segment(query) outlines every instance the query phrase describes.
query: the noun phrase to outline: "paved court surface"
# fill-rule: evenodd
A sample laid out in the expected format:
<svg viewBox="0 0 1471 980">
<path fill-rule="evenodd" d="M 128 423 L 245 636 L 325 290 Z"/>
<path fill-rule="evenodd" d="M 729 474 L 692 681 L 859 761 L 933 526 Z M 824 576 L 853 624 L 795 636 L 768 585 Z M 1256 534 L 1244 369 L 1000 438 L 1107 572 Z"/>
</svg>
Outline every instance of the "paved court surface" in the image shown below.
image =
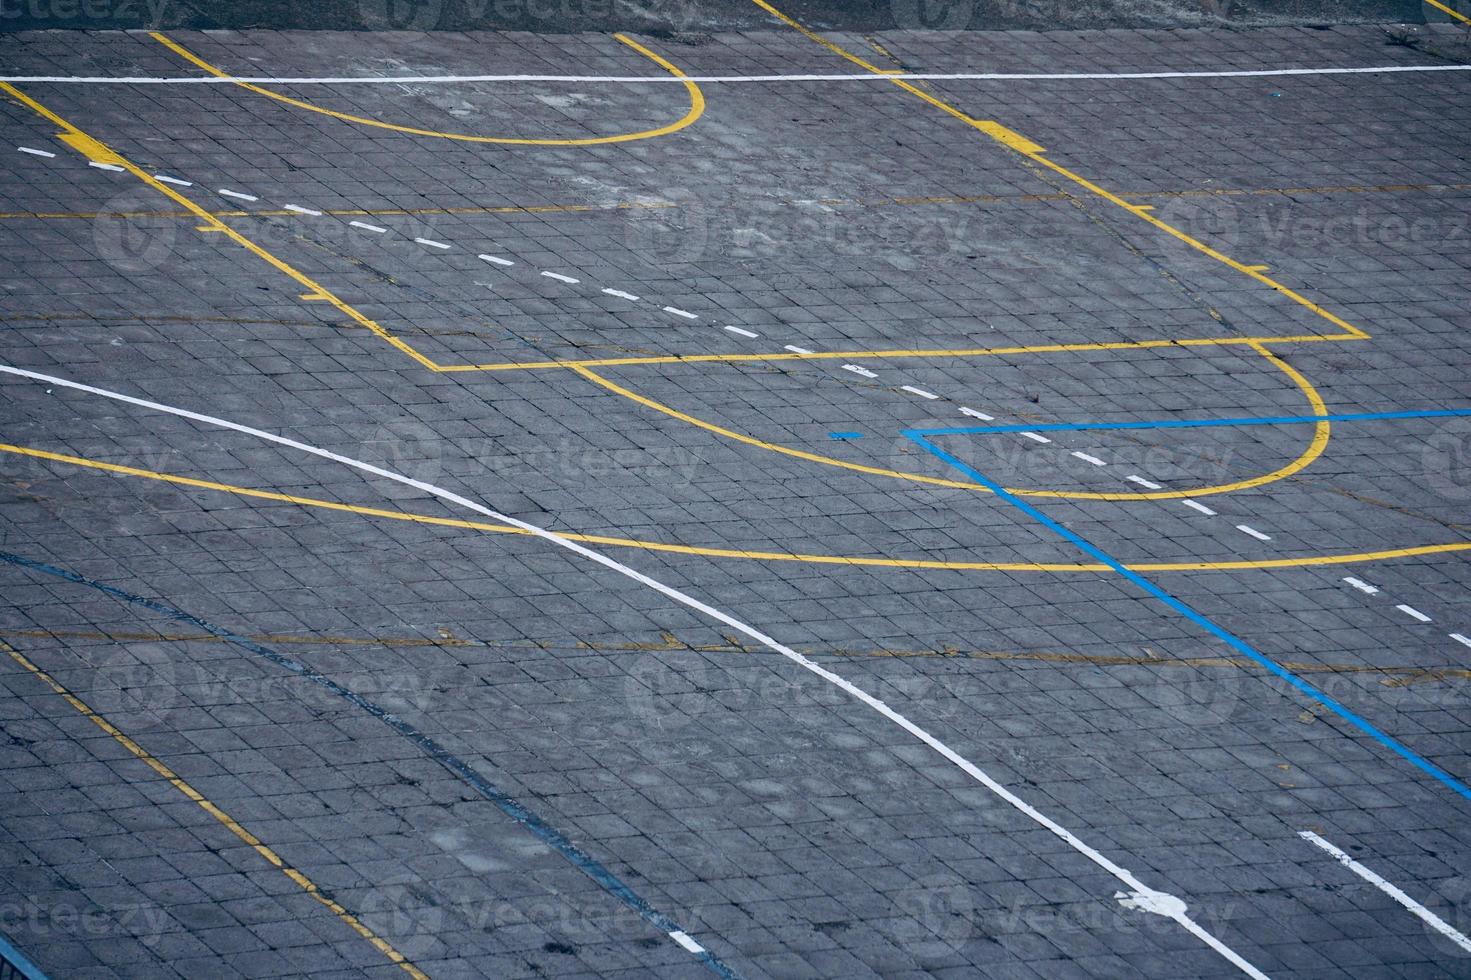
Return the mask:
<svg viewBox="0 0 1471 980">
<path fill-rule="evenodd" d="M 1412 24 L 1041 32 L 824 31 L 761 9 L 739 30 L 645 34 L 229 32 L 31 33 L 4 37 L 0 157 L 0 936 L 50 977 L 523 976 L 1455 977 L 1471 975 L 1471 383 L 1471 7 L 1450 2 Z M 206 84 L 19 81 L 21 75 L 216 79 Z M 575 81 L 442 80 L 487 75 L 578 75 Z M 345 81 L 236 85 L 217 75 Z"/>
</svg>

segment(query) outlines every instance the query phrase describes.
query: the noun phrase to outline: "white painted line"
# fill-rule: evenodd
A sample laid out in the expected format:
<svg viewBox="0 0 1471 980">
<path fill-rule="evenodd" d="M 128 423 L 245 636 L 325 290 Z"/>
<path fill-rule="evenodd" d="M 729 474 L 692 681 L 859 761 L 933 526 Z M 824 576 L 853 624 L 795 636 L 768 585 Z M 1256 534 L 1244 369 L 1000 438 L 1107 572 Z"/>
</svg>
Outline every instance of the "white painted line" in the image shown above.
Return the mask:
<svg viewBox="0 0 1471 980">
<path fill-rule="evenodd" d="M 1037 433 L 1028 431 L 1020 432 L 1020 436 L 1042 444 L 1049 444 L 1052 440 Z"/>
<path fill-rule="evenodd" d="M 312 209 L 288 203 L 283 206 L 285 210 L 312 216 L 323 216 L 322 211 Z"/>
<path fill-rule="evenodd" d="M 1366 594 L 1373 595 L 1379 593 L 1380 589 L 1356 577 L 1351 576 L 1341 579 L 1352 587 Z"/>
<path fill-rule="evenodd" d="M 1259 531 L 1247 525 L 1241 524 L 1237 524 L 1236 529 L 1260 541 L 1268 541 L 1272 540 L 1270 536 Z"/>
<path fill-rule="evenodd" d="M 1421 622 L 1431 622 L 1432 618 L 1424 614 L 1411 606 L 1404 604 L 1398 604 L 1395 608 L 1414 619 Z"/>
<path fill-rule="evenodd" d="M 1136 474 L 1132 474 L 1125 478 L 1131 482 L 1144 487 L 1150 490 L 1158 490 L 1163 489 L 1161 485 L 1148 480 Z"/>
<path fill-rule="evenodd" d="M 150 85 L 199 85 L 247 83 L 286 85 L 456 84 L 472 82 L 560 82 L 582 84 L 665 84 L 689 81 L 696 84 L 872 81 L 896 78 L 923 81 L 1132 80 L 1136 79 L 1270 77 L 1471 71 L 1471 65 L 1453 64 L 1227 70 L 1077 73 L 892 73 L 725 75 L 658 75 L 620 76 L 528 74 L 474 75 L 314 76 L 74 76 L 26 75 L 0 76 L 0 81 L 15 83 Z"/>
<path fill-rule="evenodd" d="M 540 274 L 544 277 L 550 278 L 568 284 L 578 284 L 581 280 L 555 272 L 543 270 Z"/>
<path fill-rule="evenodd" d="M 251 202 L 256 202 L 260 199 L 256 196 L 227 189 L 219 189 L 218 193 L 223 196 Z"/>
<path fill-rule="evenodd" d="M 1188 507 L 1208 516 L 1216 516 L 1217 512 L 1206 506 L 1192 499 L 1184 499 L 1180 502 Z"/>
<path fill-rule="evenodd" d="M 723 328 L 729 332 L 748 338 L 754 339 L 759 337 L 759 334 L 732 325 L 728 325 Z"/>
<path fill-rule="evenodd" d="M 843 364 L 842 369 L 869 379 L 878 378 L 877 374 L 859 365 L 853 364 Z"/>
<path fill-rule="evenodd" d="M 1468 647 L 1471 647 L 1471 638 L 1459 633 L 1448 634 L 1450 638 Z"/>
<path fill-rule="evenodd" d="M 674 315 L 693 320 L 698 319 L 698 315 L 681 309 L 670 306 L 663 306 L 663 310 Z"/>
<path fill-rule="evenodd" d="M 195 186 L 193 182 L 161 174 L 154 174 L 154 178 L 162 182 L 178 186 L 189 187 Z"/>
<path fill-rule="evenodd" d="M 641 297 L 618 289 L 604 288 L 601 291 L 606 294 L 631 301 L 638 301 Z"/>
<path fill-rule="evenodd" d="M 1070 454 L 1076 458 L 1096 466 L 1103 466 L 1107 465 L 1104 461 L 1094 456 L 1079 451 L 1075 451 Z"/>
<path fill-rule="evenodd" d="M 349 222 L 350 226 L 376 233 L 382 234 L 388 232 L 385 227 L 375 225 L 355 220 Z"/>
<path fill-rule="evenodd" d="M 0 372 L 75 390 L 217 426 L 309 453 L 419 490 L 521 530 L 600 565 L 731 628 L 829 682 L 933 750 L 978 783 L 1124 884 L 1130 891 L 1115 894 L 1127 907 L 1170 918 L 1255 980 L 1267 980 L 1266 976 L 1189 917 L 1186 903 L 1178 897 L 1147 887 L 1140 879 L 1021 798 L 935 736 L 866 691 L 745 622 L 562 535 L 493 510 L 453 492 L 370 464 L 281 436 L 226 420 L 0 363 Z"/>
<path fill-rule="evenodd" d="M 937 400 L 939 396 L 929 391 L 908 385 L 903 385 L 900 389 L 928 400 Z"/>
<path fill-rule="evenodd" d="M 793 345 L 784 345 L 784 349 L 790 352 L 800 354 L 813 354 L 814 351 L 801 347 Z"/>
<path fill-rule="evenodd" d="M 486 262 L 502 266 L 514 266 L 514 261 L 486 254 L 480 254 L 476 257 Z"/>
<path fill-rule="evenodd" d="M 994 420 L 994 416 L 966 407 L 961 407 L 959 410 L 961 414 L 984 421 L 990 421 Z"/>
<path fill-rule="evenodd" d="M 1444 921 L 1424 906 L 1410 897 L 1400 889 L 1350 856 L 1338 847 L 1312 831 L 1299 831 L 1299 836 L 1330 854 L 1341 864 L 1388 895 L 1435 930 L 1446 936 L 1466 952 L 1471 953 L 1471 939 Z"/>
<path fill-rule="evenodd" d="M 413 241 L 426 246 L 446 250 L 453 248 L 448 244 L 426 238 L 416 237 Z"/>
<path fill-rule="evenodd" d="M 52 152 L 18 145 L 17 150 L 20 152 L 46 158 L 55 158 L 56 154 Z"/>
<path fill-rule="evenodd" d="M 682 930 L 676 930 L 669 933 L 670 937 L 674 939 L 677 943 L 687 950 L 692 953 L 700 953 L 705 951 L 703 947 Z"/>
<path fill-rule="evenodd" d="M 99 169 L 114 172 L 125 172 L 125 168 L 117 165 L 95 161 L 89 161 L 89 166 Z"/>
</svg>

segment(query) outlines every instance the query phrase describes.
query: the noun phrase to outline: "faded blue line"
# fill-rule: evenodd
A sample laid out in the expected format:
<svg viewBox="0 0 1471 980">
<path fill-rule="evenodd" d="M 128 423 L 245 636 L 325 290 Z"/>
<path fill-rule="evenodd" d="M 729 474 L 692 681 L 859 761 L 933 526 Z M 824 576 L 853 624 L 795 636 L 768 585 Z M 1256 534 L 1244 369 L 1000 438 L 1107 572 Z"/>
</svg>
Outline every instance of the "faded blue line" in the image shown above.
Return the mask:
<svg viewBox="0 0 1471 980">
<path fill-rule="evenodd" d="M 2 935 L 0 935 L 0 964 L 6 965 L 13 969 L 26 980 L 48 980 L 46 974 L 30 960 L 26 957 Z"/>
<path fill-rule="evenodd" d="M 863 433 L 859 432 L 829 432 L 829 438 L 835 440 L 851 440 L 863 438 Z"/>
<path fill-rule="evenodd" d="M 901 433 L 935 456 L 961 471 L 992 492 L 1000 499 L 1012 505 L 1109 567 L 1154 597 L 1295 688 L 1301 693 L 1321 704 L 1421 770 L 1445 785 L 1467 800 L 1471 800 L 1471 788 L 1445 771 L 1383 732 L 1376 726 L 1257 650 L 1240 638 L 1216 624 L 1162 588 L 1127 567 L 1076 533 L 1065 527 L 954 456 L 929 442 L 920 430 L 905 430 Z"/>
<path fill-rule="evenodd" d="M 651 906 L 625 883 L 534 812 L 498 788 L 467 763 L 399 717 L 300 662 L 166 604 L 138 596 L 108 584 L 90 580 L 78 574 L 0 550 L 0 560 L 98 590 L 125 602 L 135 604 L 174 620 L 194 626 L 273 663 L 316 684 L 359 707 L 417 745 L 427 756 L 463 781 L 555 850 L 618 900 L 667 935 L 682 928 L 669 917 Z M 707 949 L 694 955 L 716 975 L 733 980 L 739 975 Z"/>
<path fill-rule="evenodd" d="M 1261 425 L 1457 417 L 1471 416 L 1471 409 L 1356 413 L 1308 416 L 1290 416 L 1189 420 L 1158 420 L 1110 423 L 1056 423 L 1029 425 L 1010 425 L 975 427 L 949 427 L 908 431 L 923 436 L 1022 432 L 1162 429 Z"/>
</svg>

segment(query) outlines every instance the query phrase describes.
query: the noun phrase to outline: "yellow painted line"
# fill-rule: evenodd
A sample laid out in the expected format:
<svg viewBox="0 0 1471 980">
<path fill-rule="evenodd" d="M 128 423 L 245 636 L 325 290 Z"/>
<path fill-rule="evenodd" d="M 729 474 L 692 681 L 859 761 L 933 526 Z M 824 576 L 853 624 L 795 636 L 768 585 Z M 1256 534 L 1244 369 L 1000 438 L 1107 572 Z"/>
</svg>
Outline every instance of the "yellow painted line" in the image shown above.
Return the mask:
<svg viewBox="0 0 1471 980">
<path fill-rule="evenodd" d="M 994 121 L 976 120 L 952 105 L 906 82 L 901 77 L 888 77 L 894 84 L 969 125 L 1005 146 L 1156 227 L 1194 249 L 1265 285 L 1359 339 L 1367 338 L 1368 334 L 1298 293 L 1251 267 L 1243 264 L 1149 213 L 1149 209 L 1136 206 L 1067 168 L 1048 159 L 1039 145 Z M 818 43 L 868 70 L 887 75 L 861 59 L 846 52 L 838 45 L 808 29 L 764 0 L 751 0 L 759 7 Z"/>
<path fill-rule="evenodd" d="M 149 173 L 88 136 L 75 126 L 9 83 L 0 82 L 0 90 L 16 99 L 63 130 L 62 140 L 75 148 L 85 145 L 99 147 L 121 166 L 156 191 L 179 204 L 204 222 L 204 226 L 221 233 L 300 284 L 308 291 L 320 295 L 340 311 L 428 369 L 436 370 L 436 364 L 367 316 L 306 275 L 224 223 L 196 203 L 173 188 L 157 180 Z"/>
<path fill-rule="evenodd" d="M 1439 0 L 1424 0 L 1424 2 L 1437 9 L 1464 23 L 1471 25 L 1471 18 L 1453 9 Z"/>
<path fill-rule="evenodd" d="M 557 532 L 560 536 L 576 542 L 716 558 L 906 569 L 1012 572 L 1112 572 L 1111 567 L 1101 563 L 1056 563 L 953 561 L 807 554 L 693 546 L 612 536 Z M 0 443 L 0 452 L 196 488 L 371 517 L 502 534 L 527 536 L 530 532 L 514 526 L 367 507 L 215 482 L 104 462 L 37 449 Z M 1392 559 L 1471 551 L 1471 541 L 1377 551 L 1251 561 L 1138 563 L 1125 566 L 1138 572 L 1238 571 L 1365 563 Z"/>
<path fill-rule="evenodd" d="M 44 683 L 81 714 L 203 810 L 288 878 L 416 980 L 428 980 L 428 976 L 412 964 L 388 942 L 376 934 L 340 904 L 328 897 L 304 874 L 287 863 L 283 858 L 154 756 L 100 715 L 68 689 L 5 641 L 0 640 L 0 648 L 15 662 Z"/>
<path fill-rule="evenodd" d="M 574 365 L 572 369 L 591 382 L 645 407 L 728 439 L 758 448 L 807 461 L 867 474 L 981 493 L 992 492 L 974 482 L 958 481 L 860 464 L 784 446 L 731 430 L 680 411 L 615 383 L 583 365 Z M 1263 486 L 1296 474 L 1321 456 L 1328 444 L 1330 425 L 1326 421 L 1316 423 L 1314 435 L 1307 448 L 1293 461 L 1271 472 L 1244 480 L 1198 488 L 1138 493 L 1115 493 L 1007 488 L 1011 494 L 1041 498 L 1124 501 L 1181 499 L 1233 492 Z M 1305 396 L 1315 415 L 1327 415 L 1326 406 L 1316 388 L 1297 370 L 1271 353 L 1259 342 L 1249 345 L 1291 380 Z"/>
<path fill-rule="evenodd" d="M 1337 335 L 1305 335 L 1229 337 L 1225 338 L 1165 338 L 1143 341 L 1032 345 L 986 348 L 898 349 L 796 353 L 782 351 L 731 354 L 659 355 L 595 359 L 570 359 L 435 366 L 438 371 L 450 373 L 459 372 L 596 368 L 646 365 L 714 363 L 769 362 L 867 358 L 882 359 L 966 357 L 1147 349 L 1166 347 L 1254 346 L 1261 344 L 1305 343 L 1364 339 L 1345 334 Z"/>
<path fill-rule="evenodd" d="M 292 106 L 357 124 L 413 135 L 476 143 L 505 144 L 540 146 L 583 146 L 619 143 L 654 138 L 680 131 L 697 121 L 705 111 L 706 105 L 701 89 L 674 64 L 623 34 L 613 34 L 617 40 L 641 54 L 674 76 L 682 79 L 690 101 L 690 108 L 682 118 L 665 126 L 636 132 L 597 137 L 573 138 L 534 138 L 494 137 L 452 133 L 395 124 L 329 109 L 283 95 L 258 85 L 234 79 L 230 74 L 209 63 L 160 32 L 151 32 L 150 36 L 180 57 L 216 77 L 232 80 L 235 85 L 255 93 Z"/>
<path fill-rule="evenodd" d="M 109 148 L 89 136 L 78 131 L 67 131 L 58 136 L 61 141 L 93 162 L 103 163 L 117 166 L 123 163 L 120 157 Z"/>
</svg>

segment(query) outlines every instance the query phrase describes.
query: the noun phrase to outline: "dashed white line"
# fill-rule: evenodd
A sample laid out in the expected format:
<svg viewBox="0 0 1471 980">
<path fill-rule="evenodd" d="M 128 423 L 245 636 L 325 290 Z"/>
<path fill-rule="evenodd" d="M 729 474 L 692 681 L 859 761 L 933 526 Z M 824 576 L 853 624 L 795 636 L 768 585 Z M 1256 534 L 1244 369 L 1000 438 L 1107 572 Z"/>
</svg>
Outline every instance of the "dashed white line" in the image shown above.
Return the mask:
<svg viewBox="0 0 1471 980">
<path fill-rule="evenodd" d="M 1468 647 L 1471 647 L 1471 638 L 1459 633 L 1449 633 L 1449 637 L 1459 643 Z"/>
<path fill-rule="evenodd" d="M 723 328 L 729 332 L 748 338 L 758 338 L 759 334 L 732 325 L 728 325 Z"/>
<path fill-rule="evenodd" d="M 550 271 L 543 270 L 540 274 L 545 277 L 569 284 L 577 284 L 581 281 L 576 278 Z"/>
<path fill-rule="evenodd" d="M 417 243 L 430 247 L 446 250 L 452 249 L 451 245 L 427 238 L 416 237 L 413 240 Z"/>
<path fill-rule="evenodd" d="M 256 202 L 260 199 L 256 196 L 227 189 L 219 189 L 218 193 L 223 196 L 250 202 Z"/>
<path fill-rule="evenodd" d="M 1299 831 L 1299 836 L 1330 854 L 1340 863 L 1388 895 L 1435 930 L 1448 938 L 1466 952 L 1471 953 L 1471 939 L 1448 924 L 1424 906 L 1410 897 L 1400 889 L 1350 856 L 1338 847 L 1312 831 Z"/>
<path fill-rule="evenodd" d="M 487 254 L 479 254 L 477 257 L 485 262 L 497 265 L 509 267 L 515 265 L 514 261 Z"/>
<path fill-rule="evenodd" d="M 20 152 L 46 158 L 55 158 L 56 154 L 52 152 L 19 145 L 16 149 Z"/>
<path fill-rule="evenodd" d="M 1373 595 L 1379 593 L 1380 589 L 1356 577 L 1350 576 L 1341 580 L 1357 590 L 1369 595 Z"/>
<path fill-rule="evenodd" d="M 671 306 L 663 306 L 662 310 L 677 316 L 693 320 L 699 318 L 698 315 L 682 309 Z"/>
<path fill-rule="evenodd" d="M 388 232 L 385 227 L 375 225 L 355 220 L 349 222 L 350 226 L 376 233 L 382 234 Z"/>
<path fill-rule="evenodd" d="M 1039 443 L 1046 444 L 1051 443 L 1051 439 L 1034 432 L 1024 431 L 1019 434 L 1023 437 Z"/>
<path fill-rule="evenodd" d="M 859 365 L 853 364 L 843 364 L 842 369 L 863 377 L 871 379 L 879 377 L 877 374 Z"/>
<path fill-rule="evenodd" d="M 1094 456 L 1078 451 L 1073 451 L 1071 455 L 1076 458 L 1095 466 L 1103 466 L 1107 465 L 1105 461 Z"/>
<path fill-rule="evenodd" d="M 324 212 L 290 203 L 283 205 L 284 209 L 290 211 L 306 215 L 315 216 L 322 216 Z"/>
<path fill-rule="evenodd" d="M 1150 490 L 1158 490 L 1163 489 L 1161 485 L 1146 479 L 1136 474 L 1132 474 L 1126 477 L 1127 480 Z"/>
<path fill-rule="evenodd" d="M 641 297 L 618 289 L 604 288 L 600 291 L 606 294 L 631 301 L 638 301 Z"/>
<path fill-rule="evenodd" d="M 790 352 L 800 354 L 813 354 L 814 351 L 794 345 L 784 345 L 784 349 Z"/>
<path fill-rule="evenodd" d="M 1115 894 L 1126 907 L 1169 918 L 1255 980 L 1267 980 L 1266 976 L 1190 917 L 1186 902 L 1177 896 L 1148 887 L 1135 874 L 1107 857 L 985 772 L 946 743 L 864 689 L 737 618 L 607 556 L 559 534 L 499 512 L 446 489 L 298 441 L 222 419 L 0 363 L 0 372 L 67 388 L 217 426 L 286 446 L 409 486 L 521 530 L 558 547 L 581 556 L 701 614 L 726 625 L 826 681 L 920 741 L 985 788 L 1122 883 L 1130 891 Z"/>
<path fill-rule="evenodd" d="M 1404 604 L 1398 604 L 1395 608 L 1414 619 L 1421 622 L 1432 622 L 1431 617 L 1408 605 Z"/>
<path fill-rule="evenodd" d="M 670 937 L 674 939 L 677 943 L 690 952 L 698 954 L 704 952 L 704 948 L 685 932 L 681 930 L 676 930 L 669 933 Z"/>
<path fill-rule="evenodd" d="M 162 182 L 178 186 L 189 187 L 195 186 L 193 182 L 162 174 L 154 174 L 154 178 Z"/>
<path fill-rule="evenodd" d="M 939 396 L 929 391 L 908 385 L 903 385 L 900 389 L 928 400 L 937 400 Z"/>
<path fill-rule="evenodd" d="M 125 172 L 125 168 L 117 165 L 96 161 L 89 161 L 89 166 L 99 169 L 114 172 Z"/>
<path fill-rule="evenodd" d="M 1242 524 L 1237 524 L 1236 529 L 1260 541 L 1269 541 L 1273 539 L 1270 536 L 1259 531 L 1248 525 Z"/>
<path fill-rule="evenodd" d="M 990 421 L 994 420 L 994 416 L 966 407 L 961 407 L 959 410 L 961 414 L 984 421 Z"/>
<path fill-rule="evenodd" d="M 1192 499 L 1183 499 L 1181 503 L 1207 516 L 1216 516 L 1216 512 L 1210 508 Z"/>
</svg>

